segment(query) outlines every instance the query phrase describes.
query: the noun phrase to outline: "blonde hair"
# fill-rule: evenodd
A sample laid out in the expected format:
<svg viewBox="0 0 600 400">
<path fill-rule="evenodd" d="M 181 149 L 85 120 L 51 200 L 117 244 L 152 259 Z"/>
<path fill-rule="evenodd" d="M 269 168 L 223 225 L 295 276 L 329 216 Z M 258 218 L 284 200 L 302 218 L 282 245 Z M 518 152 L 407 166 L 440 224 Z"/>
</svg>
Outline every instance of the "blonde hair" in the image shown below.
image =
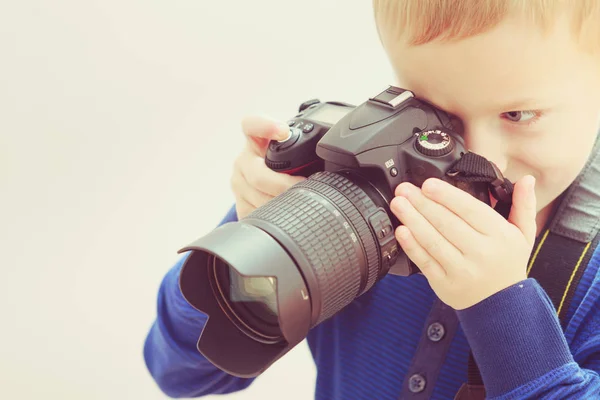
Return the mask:
<svg viewBox="0 0 600 400">
<path fill-rule="evenodd" d="M 521 15 L 538 24 L 542 30 L 547 30 L 558 17 L 565 14 L 570 16 L 574 35 L 585 48 L 594 52 L 600 52 L 600 0 L 372 0 L 377 25 L 385 24 L 387 29 L 394 29 L 395 37 L 402 38 L 410 45 L 420 45 L 436 40 L 445 41 L 458 40 L 485 32 L 493 28 L 509 15 Z"/>
</svg>

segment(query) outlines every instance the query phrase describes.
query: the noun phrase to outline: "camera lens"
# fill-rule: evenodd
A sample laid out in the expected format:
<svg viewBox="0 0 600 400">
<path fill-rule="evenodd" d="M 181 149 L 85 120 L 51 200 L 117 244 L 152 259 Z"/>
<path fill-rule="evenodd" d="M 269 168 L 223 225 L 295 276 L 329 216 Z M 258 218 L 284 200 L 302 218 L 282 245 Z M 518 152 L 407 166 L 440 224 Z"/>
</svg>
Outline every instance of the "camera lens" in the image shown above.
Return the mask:
<svg viewBox="0 0 600 400">
<path fill-rule="evenodd" d="M 349 171 L 330 172 L 325 171 L 314 174 L 255 210 L 240 221 L 222 225 L 190 247 L 193 251 L 183 268 L 180 283 L 183 295 L 193 306 L 209 316 L 197 346 L 204 356 L 219 367 L 237 376 L 255 376 L 305 338 L 311 328 L 330 318 L 368 290 L 387 273 L 392 250 L 396 244 L 385 198 L 365 179 Z"/>
<path fill-rule="evenodd" d="M 282 335 L 279 325 L 278 318 L 276 284 L 275 278 L 271 277 L 243 276 L 230 265 L 218 257 L 212 256 L 213 267 L 212 271 L 214 284 L 213 289 L 223 310 L 238 327 L 248 335 L 262 341 L 277 341 Z"/>
</svg>

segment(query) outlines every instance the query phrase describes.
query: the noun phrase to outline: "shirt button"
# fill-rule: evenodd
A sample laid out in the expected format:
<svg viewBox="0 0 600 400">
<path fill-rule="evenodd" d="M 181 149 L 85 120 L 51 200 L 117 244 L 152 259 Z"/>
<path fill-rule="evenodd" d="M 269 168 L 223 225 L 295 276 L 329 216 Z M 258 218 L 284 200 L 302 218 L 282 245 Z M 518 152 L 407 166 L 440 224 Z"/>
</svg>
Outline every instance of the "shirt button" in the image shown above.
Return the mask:
<svg viewBox="0 0 600 400">
<path fill-rule="evenodd" d="M 445 331 L 444 327 L 441 323 L 435 322 L 430 325 L 429 326 L 427 330 L 427 335 L 430 340 L 436 342 L 440 341 L 444 336 L 445 335 Z"/>
<path fill-rule="evenodd" d="M 422 392 L 425 388 L 426 384 L 426 380 L 425 379 L 422 375 L 418 374 L 415 374 L 410 377 L 409 382 L 409 390 L 413 393 L 417 393 Z"/>
</svg>

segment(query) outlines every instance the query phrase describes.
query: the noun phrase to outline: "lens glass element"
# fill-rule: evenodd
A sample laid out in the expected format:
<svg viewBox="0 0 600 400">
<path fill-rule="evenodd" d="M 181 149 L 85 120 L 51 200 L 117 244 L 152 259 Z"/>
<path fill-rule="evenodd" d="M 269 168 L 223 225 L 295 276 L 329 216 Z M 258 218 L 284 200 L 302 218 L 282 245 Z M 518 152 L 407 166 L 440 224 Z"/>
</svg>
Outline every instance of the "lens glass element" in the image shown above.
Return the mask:
<svg viewBox="0 0 600 400">
<path fill-rule="evenodd" d="M 233 268 L 229 268 L 230 282 L 230 300 L 234 302 L 258 302 L 261 306 L 261 314 L 268 315 L 277 316 L 277 307 L 275 279 L 271 277 L 245 277 L 239 274 Z"/>
<path fill-rule="evenodd" d="M 282 335 L 279 325 L 278 312 L 276 279 L 271 277 L 243 276 L 234 268 L 218 257 L 214 257 L 214 274 L 221 300 L 227 307 L 229 315 L 236 320 L 232 321 L 249 333 L 259 336 L 267 340 L 274 340 Z"/>
</svg>

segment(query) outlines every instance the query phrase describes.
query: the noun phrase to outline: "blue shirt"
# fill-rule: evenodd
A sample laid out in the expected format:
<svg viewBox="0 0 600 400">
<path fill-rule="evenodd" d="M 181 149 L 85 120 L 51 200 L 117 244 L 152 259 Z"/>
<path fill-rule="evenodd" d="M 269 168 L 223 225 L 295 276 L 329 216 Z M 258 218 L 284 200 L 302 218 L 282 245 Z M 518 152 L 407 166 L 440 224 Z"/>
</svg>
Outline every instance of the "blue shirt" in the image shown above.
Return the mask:
<svg viewBox="0 0 600 400">
<path fill-rule="evenodd" d="M 426 383 L 431 399 L 452 399 L 460 387 L 467 379 L 467 361 L 470 347 L 478 361 L 489 399 L 585 399 L 600 398 L 600 245 L 594 253 L 572 299 L 568 312 L 565 330 L 561 328 L 555 309 L 546 293 L 534 279 L 530 278 L 500 292 L 472 307 L 452 314 L 457 321 L 447 343 L 434 379 Z M 397 400 L 406 392 L 414 372 L 410 368 L 422 336 L 427 334 L 427 327 L 436 309 L 449 316 L 422 275 L 403 277 L 388 275 L 367 292 L 334 316 L 312 329 L 306 337 L 317 367 L 316 400 L 359 399 Z M 217 369 L 198 352 L 196 344 L 206 316 L 194 309 L 184 300 L 178 286 L 178 278 L 185 256 L 165 276 L 158 294 L 158 315 L 146 339 L 144 350 L 146 365 L 160 388 L 171 397 L 195 397 L 239 391 L 250 385 L 254 379 L 237 378 Z M 236 221 L 237 217 L 233 206 L 221 223 Z M 429 335 L 441 343 L 445 340 L 438 332 Z"/>
</svg>

